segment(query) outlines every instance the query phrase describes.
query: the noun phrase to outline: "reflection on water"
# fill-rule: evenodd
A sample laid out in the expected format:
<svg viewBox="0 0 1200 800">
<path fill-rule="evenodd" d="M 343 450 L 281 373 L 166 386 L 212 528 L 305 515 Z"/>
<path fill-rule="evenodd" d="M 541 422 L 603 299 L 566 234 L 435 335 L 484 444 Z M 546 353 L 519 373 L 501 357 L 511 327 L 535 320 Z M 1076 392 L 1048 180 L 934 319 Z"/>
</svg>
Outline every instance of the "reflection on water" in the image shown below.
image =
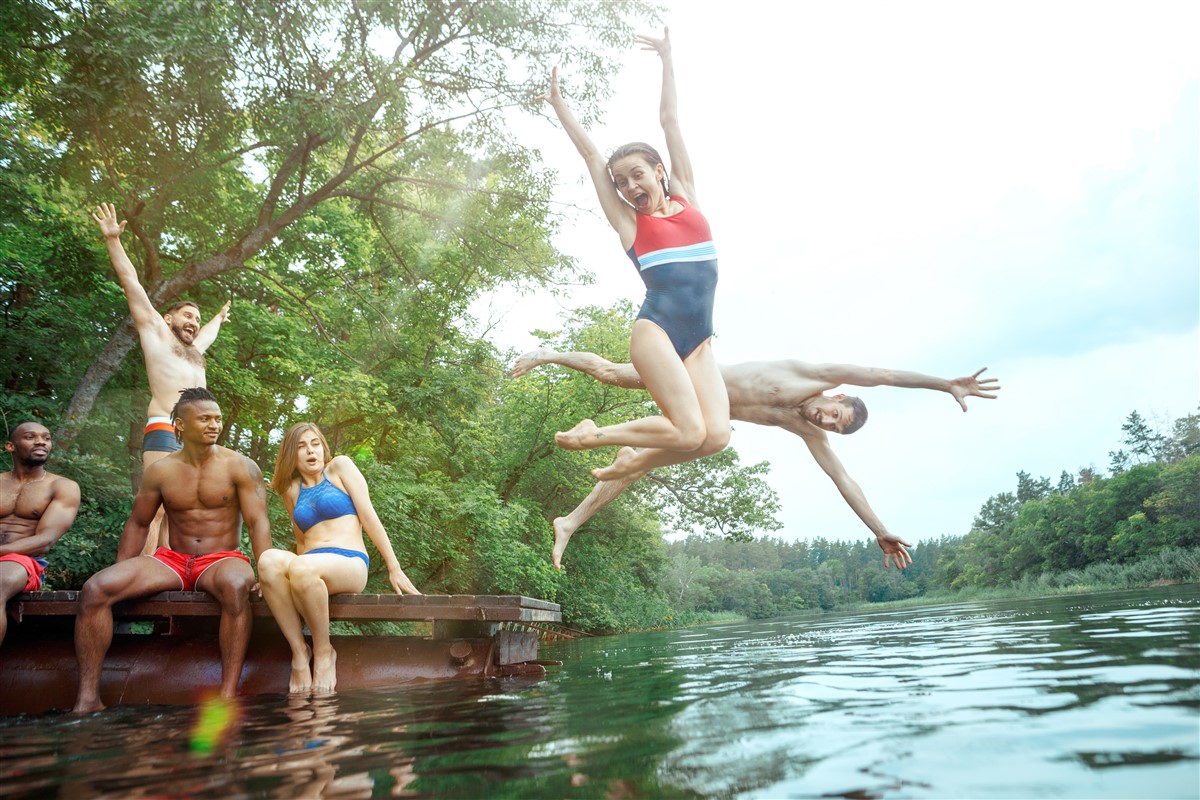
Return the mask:
<svg viewBox="0 0 1200 800">
<path fill-rule="evenodd" d="M 566 661 L 543 680 L 484 680 L 349 693 L 322 699 L 255 698 L 229 716 L 211 708 L 122 707 L 79 720 L 60 714 L 0 719 L 0 796 L 65 797 L 710 797 L 1199 797 L 1200 781 L 1200 587 L 1169 588 L 1047 599 L 960 604 L 892 612 L 795 618 L 571 642 L 544 648 L 544 656 Z M 197 746 L 197 729 L 208 733 L 208 748 Z"/>
</svg>

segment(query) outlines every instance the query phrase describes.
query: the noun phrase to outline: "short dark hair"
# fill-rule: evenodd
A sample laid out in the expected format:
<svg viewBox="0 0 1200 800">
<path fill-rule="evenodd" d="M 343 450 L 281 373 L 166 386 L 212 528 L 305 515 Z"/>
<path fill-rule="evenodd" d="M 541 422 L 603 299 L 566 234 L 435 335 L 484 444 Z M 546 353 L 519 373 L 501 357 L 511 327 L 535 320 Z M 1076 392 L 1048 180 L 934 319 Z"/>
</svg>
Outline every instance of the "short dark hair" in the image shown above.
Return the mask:
<svg viewBox="0 0 1200 800">
<path fill-rule="evenodd" d="M 841 399 L 842 404 L 852 412 L 852 421 L 842 432 L 845 436 L 853 433 L 860 429 L 866 422 L 868 417 L 867 409 L 864 402 L 859 397 L 853 396 L 846 396 Z"/>
<path fill-rule="evenodd" d="M 182 432 L 175 422 L 179 417 L 180 410 L 185 406 L 191 403 L 205 401 L 218 402 L 215 396 L 205 387 L 194 387 L 181 390 L 180 397 L 171 412 L 171 421 L 174 426 L 175 438 L 178 444 L 182 442 Z"/>
<path fill-rule="evenodd" d="M 15 444 L 15 435 L 17 430 L 24 425 L 29 424 L 37 424 L 46 427 L 43 423 L 36 419 L 32 418 L 24 418 L 11 427 L 8 431 L 7 436 L 7 441 L 11 443 Z"/>
<path fill-rule="evenodd" d="M 172 422 L 178 418 L 181 408 L 191 403 L 205 401 L 217 402 L 217 398 L 206 387 L 194 387 L 185 389 L 180 392 L 180 398 L 172 410 L 171 415 Z"/>
<path fill-rule="evenodd" d="M 192 301 L 182 300 L 174 303 L 163 312 L 164 316 L 173 313 L 183 307 L 192 307 L 197 309 L 199 313 L 199 306 Z"/>
</svg>

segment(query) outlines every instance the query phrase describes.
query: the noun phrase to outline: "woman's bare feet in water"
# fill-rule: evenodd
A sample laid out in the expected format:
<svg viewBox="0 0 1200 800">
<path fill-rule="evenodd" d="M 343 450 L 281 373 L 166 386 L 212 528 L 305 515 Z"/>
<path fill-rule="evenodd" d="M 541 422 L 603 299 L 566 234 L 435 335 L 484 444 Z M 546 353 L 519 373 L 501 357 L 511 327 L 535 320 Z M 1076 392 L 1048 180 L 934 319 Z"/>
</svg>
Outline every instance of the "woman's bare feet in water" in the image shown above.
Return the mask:
<svg viewBox="0 0 1200 800">
<path fill-rule="evenodd" d="M 555 568 L 561 570 L 561 559 L 569 541 L 575 531 L 575 527 L 568 522 L 568 518 L 564 517 L 558 517 L 552 522 L 554 533 L 554 544 L 552 556 L 552 560 Z"/>
<path fill-rule="evenodd" d="M 93 700 L 79 700 L 72 709 L 71 714 L 78 715 L 86 714 L 106 710 L 106 706 L 97 697 Z"/>
<path fill-rule="evenodd" d="M 559 432 L 555 434 L 555 442 L 560 448 L 568 450 L 585 450 L 594 448 L 602 445 L 596 433 L 599 429 L 592 419 L 584 419 L 569 431 L 565 432 Z"/>
<path fill-rule="evenodd" d="M 637 475 L 644 474 L 644 470 L 639 469 L 636 462 L 637 451 L 630 447 L 622 447 L 613 462 L 608 467 L 596 468 L 591 471 L 592 476 L 599 481 L 611 481 Z"/>
<path fill-rule="evenodd" d="M 336 682 L 336 651 L 331 648 L 328 660 L 315 658 L 313 666 L 313 684 L 312 689 L 314 694 L 331 694 L 335 692 Z"/>
<path fill-rule="evenodd" d="M 310 668 L 311 651 L 306 645 L 302 666 L 299 662 L 295 654 L 293 654 L 289 684 L 289 694 L 307 694 L 313 687 L 313 677 Z"/>
<path fill-rule="evenodd" d="M 546 363 L 555 352 L 549 348 L 540 348 L 524 354 L 518 357 L 511 372 L 512 378 L 518 378 L 528 373 L 533 369 Z"/>
</svg>

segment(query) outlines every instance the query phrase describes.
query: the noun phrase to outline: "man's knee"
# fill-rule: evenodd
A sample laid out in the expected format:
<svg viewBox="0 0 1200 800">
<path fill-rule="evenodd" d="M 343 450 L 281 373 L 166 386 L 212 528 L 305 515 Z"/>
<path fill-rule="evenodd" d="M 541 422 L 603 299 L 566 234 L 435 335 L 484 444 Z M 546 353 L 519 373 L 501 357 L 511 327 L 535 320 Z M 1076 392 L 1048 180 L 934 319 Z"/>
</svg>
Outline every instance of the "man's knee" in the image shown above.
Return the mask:
<svg viewBox="0 0 1200 800">
<path fill-rule="evenodd" d="M 79 602 L 81 611 L 85 612 L 89 610 L 99 609 L 113 605 L 117 601 L 123 584 L 112 576 L 107 569 L 96 573 L 85 582 L 79 595 Z"/>
<path fill-rule="evenodd" d="M 0 606 L 4 604 L 15 595 L 23 591 L 29 580 L 29 574 L 18 564 L 10 562 L 0 563 Z M 1 615 L 4 608 L 0 607 L 0 613 Z"/>
<path fill-rule="evenodd" d="M 248 608 L 250 590 L 254 583 L 253 573 L 247 565 L 245 569 L 227 569 L 218 574 L 206 589 L 219 602 L 224 612 L 237 614 Z"/>
</svg>

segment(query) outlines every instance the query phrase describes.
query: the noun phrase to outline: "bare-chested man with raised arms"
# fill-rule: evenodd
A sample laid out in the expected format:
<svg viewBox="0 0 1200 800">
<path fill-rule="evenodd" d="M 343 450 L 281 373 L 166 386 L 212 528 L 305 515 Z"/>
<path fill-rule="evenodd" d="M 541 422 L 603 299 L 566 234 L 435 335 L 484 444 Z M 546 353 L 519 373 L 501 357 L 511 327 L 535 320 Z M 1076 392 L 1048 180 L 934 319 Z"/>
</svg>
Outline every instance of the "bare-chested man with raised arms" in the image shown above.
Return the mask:
<svg viewBox="0 0 1200 800">
<path fill-rule="evenodd" d="M 184 301 L 174 303 L 161 315 L 155 310 L 119 239 L 127 224 L 126 219 L 119 222 L 113 204 L 100 204 L 93 215 L 105 239 L 111 260 L 126 296 L 132 318 L 138 331 L 151 393 L 142 447 L 143 469 L 178 449 L 170 412 L 184 387 L 206 387 L 206 375 L 204 353 L 218 335 L 222 323 L 228 319 L 230 306 L 229 302 L 202 328 L 199 309 L 195 304 Z M 167 544 L 169 534 L 161 529 L 163 516 L 160 512 L 152 524 L 145 551 L 147 555 L 158 546 Z"/>
<path fill-rule="evenodd" d="M 948 380 L 918 373 L 841 364 L 814 364 L 789 360 L 719 365 L 729 395 L 731 419 L 782 428 L 801 437 L 819 466 L 832 480 L 852 510 L 876 536 L 885 557 L 885 568 L 892 562 L 902 570 L 912 562 L 905 548 L 913 546 L 887 530 L 871 508 L 859 486 L 847 473 L 830 446 L 826 432 L 850 434 L 866 423 L 866 407 L 859 398 L 824 393 L 842 385 L 918 388 L 948 392 L 966 412 L 968 395 L 991 399 L 1000 388 L 995 378 L 979 379 L 983 369 L 970 376 Z M 669 451 L 622 449 L 611 467 L 593 470 L 598 482 L 589 496 L 567 516 L 554 519 L 553 565 L 561 569 L 561 557 L 574 531 L 649 470 L 676 463 Z M 623 388 L 644 388 L 636 371 L 631 364 L 616 364 L 591 353 L 562 353 L 544 347 L 518 357 L 512 373 L 516 378 L 543 364 L 556 364 L 587 373 L 603 383 Z"/>
<path fill-rule="evenodd" d="M 45 470 L 53 445 L 50 431 L 40 423 L 29 421 L 17 424 L 10 432 L 3 449 L 12 457 L 12 470 L 0 474 L 0 644 L 4 639 L 7 629 L 6 603 L 17 593 L 40 590 L 47 561 L 43 557 L 74 522 L 80 502 L 80 491 L 76 482 Z"/>
<path fill-rule="evenodd" d="M 250 592 L 255 583 L 254 571 L 240 548 L 241 525 L 244 519 L 255 559 L 271 545 L 262 473 L 252 460 L 216 443 L 222 429 L 222 414 L 214 397 L 205 388 L 188 388 L 183 393 L 172 416 L 183 447 L 148 467 L 120 541 L 117 563 L 93 575 L 82 588 L 76 620 L 75 641 L 80 680 L 75 713 L 102 710 L 99 687 L 104 657 L 112 640 L 114 603 L 166 591 L 197 590 L 211 594 L 221 606 L 219 637 L 222 665 L 221 696 L 235 697 L 251 631 Z M 152 555 L 141 555 L 149 526 L 160 506 L 166 509 L 171 546 L 158 548 Z"/>
</svg>

